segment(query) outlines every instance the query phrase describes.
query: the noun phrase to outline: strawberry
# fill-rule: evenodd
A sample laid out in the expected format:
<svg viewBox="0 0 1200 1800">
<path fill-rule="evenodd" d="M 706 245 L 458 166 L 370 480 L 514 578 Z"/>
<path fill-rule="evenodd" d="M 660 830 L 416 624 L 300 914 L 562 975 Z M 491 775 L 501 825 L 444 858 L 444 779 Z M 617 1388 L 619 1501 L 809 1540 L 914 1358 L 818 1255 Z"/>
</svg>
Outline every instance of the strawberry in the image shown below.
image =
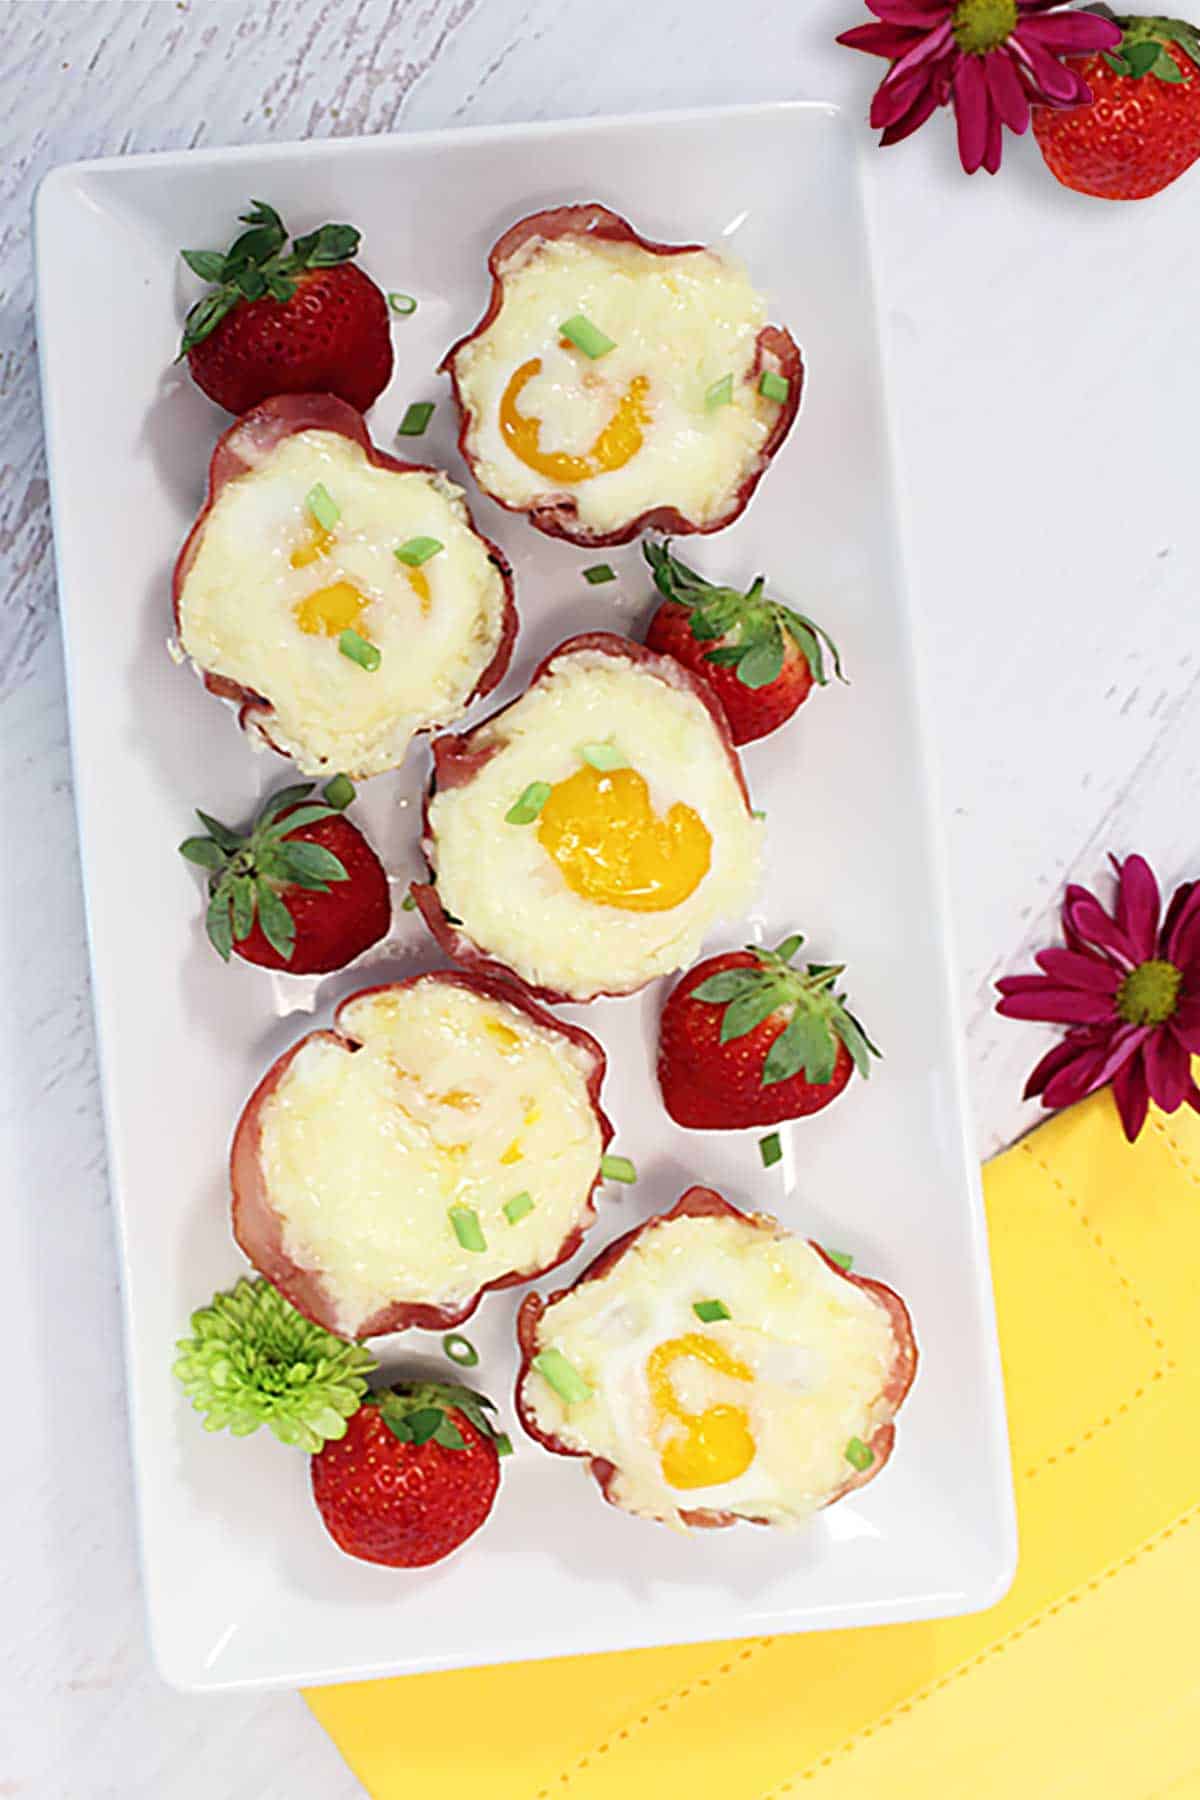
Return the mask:
<svg viewBox="0 0 1200 1800">
<path fill-rule="evenodd" d="M 386 935 L 392 918 L 388 878 L 380 860 L 358 828 L 341 814 L 355 792 L 346 778 L 338 776 L 325 788 L 326 803 L 305 804 L 314 784 L 304 783 L 281 790 L 266 803 L 250 831 L 241 836 L 200 810 L 197 814 L 209 835 L 188 838 L 179 846 L 182 856 L 210 872 L 206 928 L 210 941 L 226 962 L 232 951 L 249 962 L 301 975 L 338 970 Z"/>
<path fill-rule="evenodd" d="M 871 1056 L 879 1054 L 834 988 L 843 967 L 810 963 L 803 971 L 791 965 L 803 939 L 796 934 L 773 951 L 754 947 L 708 959 L 689 971 L 669 994 L 661 1020 L 658 1062 L 659 1081 L 666 1110 L 677 1124 L 704 1129 L 731 1129 L 775 1123 L 815 1113 L 830 1104 L 845 1087 L 855 1067 L 866 1078 Z"/>
<path fill-rule="evenodd" d="M 496 1431 L 486 1415 L 493 1403 L 468 1388 L 451 1385 L 404 1383 L 373 1393 L 349 1421 L 344 1437 L 326 1444 L 311 1461 L 313 1496 L 327 1530 L 342 1551 L 361 1560 L 393 1567 L 422 1567 L 446 1557 L 481 1526 L 491 1510 L 499 1484 L 499 1457 L 512 1449 L 507 1436 Z"/>
<path fill-rule="evenodd" d="M 1048 167 L 1060 182 L 1075 191 L 1112 200 L 1134 200 L 1156 194 L 1175 180 L 1200 157 L 1200 32 L 1187 22 L 1159 17 L 1117 18 L 1124 35 L 1117 49 L 1073 63 L 1092 91 L 1092 104 L 1060 110 L 1037 107 L 1033 113 L 1033 131 Z M 1113 18 L 1107 6 L 1088 9 Z"/>
<path fill-rule="evenodd" d="M 369 408 L 391 378 L 393 360 L 388 303 L 380 289 L 349 260 L 357 254 L 360 233 L 346 224 L 327 224 L 287 245 L 287 231 L 276 210 L 258 201 L 240 221 L 250 226 L 226 252 L 184 250 L 181 254 L 193 272 L 214 285 L 187 313 L 180 354 L 186 355 L 194 381 L 214 402 L 240 415 L 269 397 L 284 393 L 332 393 L 361 412 Z"/>
<path fill-rule="evenodd" d="M 765 578 L 759 576 L 746 593 L 712 584 L 671 556 L 669 540 L 659 544 L 646 540 L 642 548 L 664 600 L 653 617 L 645 638 L 648 647 L 671 655 L 704 680 L 722 704 L 736 746 L 769 735 L 793 715 L 815 685 L 827 685 L 822 640 L 828 648 L 838 678 L 844 680 L 837 648 L 819 625 L 781 603 L 764 598 Z"/>
</svg>

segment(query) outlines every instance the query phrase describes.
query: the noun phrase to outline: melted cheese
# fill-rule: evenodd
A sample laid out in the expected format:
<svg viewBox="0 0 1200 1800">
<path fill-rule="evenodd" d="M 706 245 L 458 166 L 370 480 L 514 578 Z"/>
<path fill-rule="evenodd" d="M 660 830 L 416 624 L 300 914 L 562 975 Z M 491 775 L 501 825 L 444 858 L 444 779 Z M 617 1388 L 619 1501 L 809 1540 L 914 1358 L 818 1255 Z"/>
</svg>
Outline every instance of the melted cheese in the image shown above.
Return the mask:
<svg viewBox="0 0 1200 1800">
<path fill-rule="evenodd" d="M 363 997 L 343 1010 L 342 1029 L 363 1042 L 353 1054 L 326 1038 L 310 1040 L 295 1058 L 264 1108 L 260 1156 L 271 1203 L 284 1224 L 284 1250 L 299 1266 L 318 1270 L 337 1303 L 341 1329 L 349 1336 L 393 1299 L 454 1306 L 503 1274 L 535 1271 L 549 1263 L 585 1209 L 599 1166 L 602 1139 L 587 1084 L 589 1060 L 569 1039 L 537 1025 L 520 1011 L 451 985 L 432 981 Z M 487 1240 L 484 1252 L 466 1250 L 455 1235 L 449 1208 L 472 1208 Z M 526 1192 L 535 1204 L 514 1226 L 503 1213 L 504 1204 Z"/>
<path fill-rule="evenodd" d="M 757 883 L 763 827 L 751 816 L 712 718 L 696 696 L 627 661 L 592 651 L 564 657 L 512 707 L 473 737 L 473 747 L 501 746 L 465 785 L 440 790 L 429 809 L 440 898 L 478 946 L 534 984 L 584 999 L 602 990 L 627 989 L 690 964 L 715 920 L 745 913 Z M 581 758 L 581 749 L 597 741 L 615 746 L 629 765 L 608 793 Z M 528 786 L 541 781 L 555 789 L 540 820 L 523 826 L 508 822 L 506 815 Z M 614 831 L 624 835 L 607 867 L 582 868 L 589 843 L 597 865 L 604 840 L 596 825 L 602 804 L 613 806 Z M 670 903 L 646 908 L 628 890 L 635 878 L 653 886 L 652 898 Z M 649 812 L 629 813 L 630 772 L 648 801 Z M 673 818 L 679 829 L 667 860 L 659 839 Z M 571 800 L 578 806 L 573 829 L 569 815 Z M 630 837 L 632 824 L 640 824 L 641 838 Z"/>
<path fill-rule="evenodd" d="M 739 1219 L 685 1216 L 647 1231 L 605 1277 L 581 1284 L 545 1312 L 538 1327 L 537 1350 L 558 1350 L 591 1387 L 591 1397 L 569 1406 L 535 1369 L 526 1378 L 524 1393 L 538 1427 L 573 1448 L 607 1459 L 618 1468 L 611 1498 L 637 1515 L 678 1524 L 681 1510 L 712 1509 L 782 1525 L 797 1524 L 826 1502 L 854 1472 L 844 1453 L 851 1438 L 868 1442 L 890 1413 L 883 1395 L 895 1352 L 889 1314 L 869 1294 L 833 1273 L 805 1240 L 773 1236 Z M 719 1298 L 730 1312 L 730 1319 L 701 1325 L 692 1304 Z"/>
<path fill-rule="evenodd" d="M 270 738 L 306 772 L 369 775 L 399 765 L 415 732 L 456 721 L 500 643 L 505 607 L 504 583 L 469 519 L 461 491 L 441 475 L 374 468 L 359 445 L 339 434 L 312 430 L 286 437 L 253 469 L 226 485 L 213 506 L 180 599 L 180 638 L 198 667 L 240 683 L 271 702 Z M 369 673 L 339 651 L 339 634 L 352 628 L 381 652 L 380 668 Z M 415 536 L 434 536 L 445 547 L 417 570 L 396 560 L 395 548 Z M 305 506 L 306 495 L 322 482 L 342 515 L 328 531 L 317 526 Z"/>
<path fill-rule="evenodd" d="M 582 522 L 598 531 L 615 529 L 651 506 L 671 505 L 702 525 L 724 516 L 743 481 L 754 471 L 779 407 L 759 394 L 752 374 L 758 334 L 767 321 L 765 304 L 740 268 L 708 250 L 658 256 L 632 245 L 569 237 L 525 245 L 503 272 L 503 306 L 485 331 L 459 348 L 453 363 L 469 420 L 468 442 L 481 486 L 509 505 L 525 508 L 558 492 L 571 494 Z M 562 322 L 580 313 L 613 340 L 615 347 L 594 361 L 559 335 Z M 728 375 L 733 377 L 732 403 L 709 410 L 705 403 L 709 389 Z"/>
</svg>

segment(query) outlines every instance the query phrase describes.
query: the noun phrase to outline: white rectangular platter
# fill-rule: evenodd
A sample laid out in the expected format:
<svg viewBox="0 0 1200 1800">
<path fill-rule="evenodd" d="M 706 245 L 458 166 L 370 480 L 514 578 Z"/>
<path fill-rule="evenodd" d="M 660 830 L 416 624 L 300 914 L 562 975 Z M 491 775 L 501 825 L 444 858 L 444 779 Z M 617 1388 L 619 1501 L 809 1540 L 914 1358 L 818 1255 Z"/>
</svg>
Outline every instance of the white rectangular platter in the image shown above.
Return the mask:
<svg viewBox="0 0 1200 1800">
<path fill-rule="evenodd" d="M 880 352 L 854 136 L 829 106 L 784 104 L 659 116 L 146 156 L 60 168 L 42 185 L 37 206 L 40 341 L 84 874 L 127 1327 L 128 1373 L 146 1588 L 155 1653 L 165 1678 L 184 1689 L 307 1683 L 673 1642 L 895 1621 L 983 1608 L 1005 1591 L 1016 1560 L 1011 1485 L 979 1182 L 966 1125 L 937 841 L 898 544 Z M 784 1160 L 764 1172 L 755 1133 L 684 1133 L 658 1102 L 652 1062 L 660 992 L 565 1011 L 600 1036 L 611 1059 L 605 1103 L 641 1176 L 635 1189 L 609 1188 L 573 1275 L 608 1239 L 701 1181 L 853 1256 L 909 1300 L 923 1360 L 891 1463 L 876 1482 L 794 1534 L 749 1528 L 682 1536 L 607 1508 L 581 1468 L 523 1441 L 511 1417 L 516 1292 L 490 1296 L 468 1329 L 518 1445 L 488 1527 L 453 1559 L 420 1575 L 355 1564 L 332 1545 L 312 1509 L 306 1458 L 261 1433 L 246 1441 L 205 1434 L 172 1380 L 173 1347 L 191 1313 L 244 1267 L 228 1230 L 225 1157 L 233 1121 L 266 1065 L 356 986 L 437 964 L 417 916 L 397 911 L 394 940 L 364 965 L 318 983 L 219 963 L 203 940 L 198 882 L 175 852 L 197 806 L 236 821 L 288 773 L 279 759 L 253 756 L 229 713 L 168 657 L 170 566 L 202 496 L 210 445 L 228 422 L 173 362 L 191 282 L 178 247 L 221 244 L 251 196 L 274 203 L 295 232 L 344 218 L 364 231 L 363 265 L 385 286 L 415 293 L 419 311 L 395 325 L 396 373 L 370 421 L 385 448 L 410 400 L 439 401 L 419 453 L 463 478 L 440 356 L 483 310 L 487 248 L 514 218 L 563 200 L 603 200 L 652 238 L 713 243 L 740 257 L 802 346 L 810 373 L 801 418 L 741 522 L 678 549 L 708 576 L 741 584 L 765 569 L 777 594 L 825 623 L 840 643 L 853 685 L 817 694 L 792 725 L 744 753 L 755 804 L 768 812 L 768 868 L 754 913 L 714 938 L 714 948 L 804 931 L 814 959 L 846 961 L 850 996 L 886 1059 L 823 1116 L 783 1129 Z M 588 553 L 546 539 L 470 491 L 477 521 L 512 557 L 523 630 L 501 700 L 517 694 L 539 657 L 569 633 L 598 626 L 639 633 L 654 604 L 638 549 L 605 552 L 621 579 L 599 588 L 581 580 Z M 400 891 L 418 866 L 415 838 L 428 753 L 422 744 L 399 775 L 377 777 L 359 803 Z M 447 1369 L 433 1335 L 386 1342 L 385 1367 L 422 1355 Z"/>
</svg>

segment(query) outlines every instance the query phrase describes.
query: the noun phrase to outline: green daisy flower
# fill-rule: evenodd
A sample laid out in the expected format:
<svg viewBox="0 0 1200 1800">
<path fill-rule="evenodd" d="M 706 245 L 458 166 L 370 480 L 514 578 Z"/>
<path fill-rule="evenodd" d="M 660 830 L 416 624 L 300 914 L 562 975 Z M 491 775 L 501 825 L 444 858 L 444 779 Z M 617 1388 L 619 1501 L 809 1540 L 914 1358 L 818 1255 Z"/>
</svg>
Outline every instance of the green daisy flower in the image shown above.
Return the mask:
<svg viewBox="0 0 1200 1800">
<path fill-rule="evenodd" d="M 365 1377 L 377 1367 L 375 1358 L 365 1346 L 343 1340 L 304 1318 L 268 1281 L 243 1279 L 229 1292 L 216 1294 L 211 1304 L 191 1315 L 192 1336 L 179 1340 L 174 1372 L 209 1431 L 227 1429 L 237 1436 L 248 1435 L 266 1424 L 281 1442 L 316 1454 L 326 1441 L 344 1436 L 347 1419 L 357 1411 L 368 1389 Z"/>
</svg>

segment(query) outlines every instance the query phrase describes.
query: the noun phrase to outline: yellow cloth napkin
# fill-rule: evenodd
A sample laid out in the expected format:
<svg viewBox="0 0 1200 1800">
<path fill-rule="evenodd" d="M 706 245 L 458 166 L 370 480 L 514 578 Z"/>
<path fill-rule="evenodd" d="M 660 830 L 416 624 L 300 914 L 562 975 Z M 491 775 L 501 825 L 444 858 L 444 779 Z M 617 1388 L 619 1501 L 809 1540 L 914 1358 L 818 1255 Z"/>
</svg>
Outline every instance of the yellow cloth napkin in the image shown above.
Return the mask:
<svg viewBox="0 0 1200 1800">
<path fill-rule="evenodd" d="M 306 1699 L 374 1800 L 410 1800 L 413 1793 L 494 1800 L 784 1800 L 841 1800 L 881 1792 L 905 1800 L 1200 1800 L 1200 1117 L 1154 1115 L 1135 1148 L 1125 1145 L 1107 1093 L 1050 1122 L 987 1167 L 985 1178 L 1021 1531 L 1020 1569 L 1011 1595 L 985 1615 L 867 1630 L 771 1638 L 416 1677 L 312 1691 Z"/>
</svg>

